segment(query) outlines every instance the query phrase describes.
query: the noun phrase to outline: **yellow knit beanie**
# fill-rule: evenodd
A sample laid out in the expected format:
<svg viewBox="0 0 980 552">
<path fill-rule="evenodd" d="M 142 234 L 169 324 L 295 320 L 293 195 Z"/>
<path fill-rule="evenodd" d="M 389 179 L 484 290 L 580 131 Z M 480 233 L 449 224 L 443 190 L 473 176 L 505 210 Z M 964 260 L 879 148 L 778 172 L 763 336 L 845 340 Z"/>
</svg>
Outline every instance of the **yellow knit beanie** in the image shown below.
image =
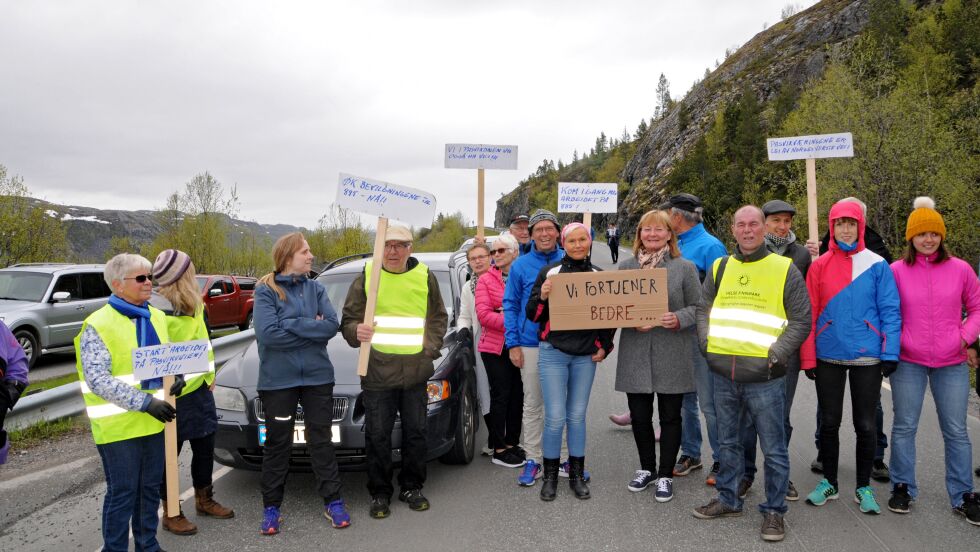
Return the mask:
<svg viewBox="0 0 980 552">
<path fill-rule="evenodd" d="M 906 237 L 907 242 L 917 235 L 926 232 L 933 232 L 937 234 L 944 240 L 946 239 L 946 229 L 943 218 L 935 209 L 935 202 L 931 197 L 921 196 L 915 199 L 913 205 L 914 209 L 910 215 L 907 222 Z"/>
</svg>

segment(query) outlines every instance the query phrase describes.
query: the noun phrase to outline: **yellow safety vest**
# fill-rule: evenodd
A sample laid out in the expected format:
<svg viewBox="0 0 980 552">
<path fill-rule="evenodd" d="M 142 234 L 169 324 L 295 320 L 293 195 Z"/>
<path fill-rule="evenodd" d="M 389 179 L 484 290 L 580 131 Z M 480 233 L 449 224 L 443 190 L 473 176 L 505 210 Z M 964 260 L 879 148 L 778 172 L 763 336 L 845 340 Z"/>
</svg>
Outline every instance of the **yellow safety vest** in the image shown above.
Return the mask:
<svg viewBox="0 0 980 552">
<path fill-rule="evenodd" d="M 786 276 L 791 264 L 790 258 L 774 254 L 770 254 L 758 261 L 746 263 L 729 256 L 721 283 L 715 281 L 717 290 L 709 318 L 708 342 L 707 351 L 714 354 L 767 358 L 769 349 L 785 329 L 787 322 L 783 299 Z M 713 263 L 713 274 L 716 278 L 721 257 Z"/>
<path fill-rule="evenodd" d="M 141 383 L 134 378 L 132 364 L 132 350 L 138 348 L 134 322 L 108 304 L 87 317 L 74 341 L 76 355 L 76 364 L 86 409 L 91 425 L 93 438 L 96 444 L 104 444 L 156 434 L 163 430 L 164 424 L 144 412 L 126 410 L 96 395 L 86 384 L 81 360 L 80 339 L 87 326 L 92 326 L 97 332 L 110 353 L 112 361 L 111 369 L 112 377 L 138 389 Z M 168 342 L 166 315 L 161 311 L 151 306 L 151 323 L 162 344 Z M 143 392 L 163 400 L 163 389 Z"/>
<path fill-rule="evenodd" d="M 195 316 L 179 316 L 171 315 L 165 316 L 170 343 L 203 339 L 208 340 L 209 352 L 209 370 L 205 372 L 185 374 L 186 387 L 178 397 L 185 396 L 196 390 L 203 384 L 210 386 L 213 382 L 215 377 L 215 368 L 213 348 L 211 347 L 210 338 L 203 316 L 203 306 L 199 306 Z"/>
<path fill-rule="evenodd" d="M 375 313 L 375 332 L 371 342 L 372 348 L 380 352 L 392 354 L 417 354 L 423 350 L 424 327 L 428 301 L 428 267 L 421 262 L 405 273 L 396 274 L 381 270 L 380 282 Z M 369 288 L 372 262 L 368 261 L 365 267 L 365 293 Z"/>
</svg>

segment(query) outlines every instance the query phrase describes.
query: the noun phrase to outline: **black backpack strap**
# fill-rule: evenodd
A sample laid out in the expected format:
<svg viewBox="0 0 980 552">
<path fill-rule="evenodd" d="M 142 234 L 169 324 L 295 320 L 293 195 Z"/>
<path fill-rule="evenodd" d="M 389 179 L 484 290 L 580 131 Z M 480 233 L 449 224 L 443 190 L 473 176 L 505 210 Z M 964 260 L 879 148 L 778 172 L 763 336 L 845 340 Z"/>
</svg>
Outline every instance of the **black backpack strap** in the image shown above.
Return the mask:
<svg viewBox="0 0 980 552">
<path fill-rule="evenodd" d="M 721 259 L 719 265 L 717 272 L 713 281 L 716 293 L 720 286 L 720 283 L 723 277 L 726 265 L 730 257 L 727 255 Z"/>
</svg>

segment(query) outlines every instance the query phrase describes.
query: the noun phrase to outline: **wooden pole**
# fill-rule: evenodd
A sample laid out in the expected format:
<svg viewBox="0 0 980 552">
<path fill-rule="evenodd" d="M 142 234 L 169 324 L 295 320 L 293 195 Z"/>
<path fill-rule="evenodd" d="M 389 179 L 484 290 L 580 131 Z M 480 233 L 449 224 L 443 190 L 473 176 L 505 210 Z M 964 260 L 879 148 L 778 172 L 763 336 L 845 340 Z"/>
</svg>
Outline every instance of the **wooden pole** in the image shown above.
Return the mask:
<svg viewBox="0 0 980 552">
<path fill-rule="evenodd" d="M 482 239 L 484 236 L 484 212 L 485 190 L 485 169 L 481 168 L 478 171 L 477 217 L 477 230 L 476 237 Z"/>
<path fill-rule="evenodd" d="M 591 238 L 592 218 L 592 213 L 588 212 L 583 214 L 583 225 L 585 225 L 589 231 L 590 236 Z"/>
<path fill-rule="evenodd" d="M 167 510 L 164 514 L 168 517 L 175 517 L 180 514 L 178 461 L 176 420 L 165 424 L 164 434 L 165 440 L 165 470 L 167 486 L 166 490 Z M 165 376 L 163 380 L 164 398 L 167 403 L 176 408 L 176 398 L 170 394 L 170 389 L 174 382 L 174 376 Z"/>
<path fill-rule="evenodd" d="M 372 267 L 368 289 L 366 291 L 366 303 L 363 323 L 374 325 L 374 320 L 381 266 L 385 243 L 385 236 L 388 225 L 388 218 L 379 216 L 377 224 L 376 237 L 374 246 Z M 370 342 L 362 342 L 359 353 L 357 372 L 360 377 L 366 376 L 371 346 Z"/>
<path fill-rule="evenodd" d="M 809 232 L 809 239 L 819 243 L 820 239 L 818 231 L 818 221 L 817 192 L 815 170 L 815 158 L 809 158 L 805 160 L 806 164 L 807 197 Z"/>
</svg>

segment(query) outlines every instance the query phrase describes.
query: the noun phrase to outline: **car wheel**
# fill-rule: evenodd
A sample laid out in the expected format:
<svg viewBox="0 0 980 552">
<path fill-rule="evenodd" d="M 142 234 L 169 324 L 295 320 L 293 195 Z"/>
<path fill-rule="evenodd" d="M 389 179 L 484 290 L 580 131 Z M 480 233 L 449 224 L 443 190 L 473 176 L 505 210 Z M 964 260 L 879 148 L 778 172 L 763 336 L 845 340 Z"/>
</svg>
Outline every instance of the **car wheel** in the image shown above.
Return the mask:
<svg viewBox="0 0 980 552">
<path fill-rule="evenodd" d="M 30 330 L 22 329 L 18 329 L 14 334 L 19 343 L 23 349 L 27 358 L 29 370 L 34 366 L 40 354 L 40 349 L 38 345 L 38 340 Z"/>
<path fill-rule="evenodd" d="M 253 327 L 253 312 L 249 311 L 247 314 L 245 319 L 242 324 L 239 325 L 239 330 L 244 331 Z"/>
<path fill-rule="evenodd" d="M 468 464 L 474 459 L 476 437 L 478 421 L 477 402 L 472 382 L 468 381 L 460 398 L 458 422 L 454 432 L 454 443 L 452 449 L 439 459 L 443 462 L 449 464 Z"/>
</svg>

